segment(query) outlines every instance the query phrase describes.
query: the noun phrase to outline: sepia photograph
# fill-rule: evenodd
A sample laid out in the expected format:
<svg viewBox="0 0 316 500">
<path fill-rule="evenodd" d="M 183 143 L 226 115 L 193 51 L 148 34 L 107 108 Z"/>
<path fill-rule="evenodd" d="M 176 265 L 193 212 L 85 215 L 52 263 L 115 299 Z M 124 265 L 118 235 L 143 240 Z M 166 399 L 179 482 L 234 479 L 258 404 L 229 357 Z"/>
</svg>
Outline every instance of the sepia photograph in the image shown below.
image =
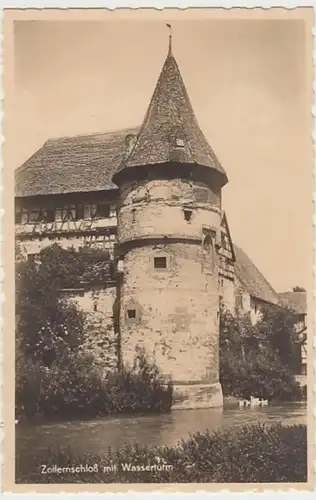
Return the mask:
<svg viewBox="0 0 316 500">
<path fill-rule="evenodd" d="M 26 11 L 7 15 L 8 37 L 5 46 L 5 174 L 9 179 L 6 201 L 13 219 L 6 219 L 6 231 L 12 232 L 12 321 L 5 326 L 13 347 L 6 370 L 11 372 L 14 441 L 9 459 L 16 485 L 69 485 L 103 485 L 102 491 L 110 491 L 110 485 L 148 484 L 154 492 L 158 484 L 176 484 L 176 491 L 186 491 L 182 485 L 241 485 L 241 492 L 249 484 L 308 485 L 311 479 L 310 435 L 313 357 L 312 193 L 313 189 L 312 124 L 312 9 L 244 9 L 129 12 L 82 11 Z"/>
</svg>

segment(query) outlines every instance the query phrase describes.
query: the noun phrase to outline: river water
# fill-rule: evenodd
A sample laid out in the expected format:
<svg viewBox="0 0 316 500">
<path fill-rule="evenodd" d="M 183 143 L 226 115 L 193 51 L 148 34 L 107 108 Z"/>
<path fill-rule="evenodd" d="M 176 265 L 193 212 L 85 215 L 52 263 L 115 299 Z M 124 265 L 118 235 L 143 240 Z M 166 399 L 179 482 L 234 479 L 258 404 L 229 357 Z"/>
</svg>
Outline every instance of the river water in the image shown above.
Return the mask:
<svg viewBox="0 0 316 500">
<path fill-rule="evenodd" d="M 48 448 L 67 448 L 69 445 L 75 454 L 91 453 L 97 455 L 105 454 L 110 446 L 113 449 L 120 448 L 126 443 L 132 444 L 136 443 L 151 445 L 173 445 L 197 431 L 203 432 L 230 428 L 258 422 L 265 423 L 274 423 L 281 422 L 285 425 L 307 423 L 307 403 L 290 403 L 288 404 L 266 406 L 261 408 L 246 408 L 226 407 L 219 409 L 181 410 L 174 411 L 169 414 L 137 416 L 106 417 L 87 420 L 47 423 L 39 425 L 21 424 L 16 425 L 16 448 L 17 456 L 37 455 Z"/>
</svg>

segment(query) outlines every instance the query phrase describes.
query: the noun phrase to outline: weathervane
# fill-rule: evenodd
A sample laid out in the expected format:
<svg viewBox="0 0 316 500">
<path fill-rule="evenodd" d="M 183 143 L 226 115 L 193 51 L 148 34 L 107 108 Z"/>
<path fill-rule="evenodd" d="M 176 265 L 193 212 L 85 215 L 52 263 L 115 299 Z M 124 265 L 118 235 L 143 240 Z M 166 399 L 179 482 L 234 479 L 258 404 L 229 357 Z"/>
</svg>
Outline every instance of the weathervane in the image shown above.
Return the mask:
<svg viewBox="0 0 316 500">
<path fill-rule="evenodd" d="M 166 26 L 168 27 L 169 31 L 169 54 L 173 53 L 172 52 L 172 28 L 171 24 L 168 24 L 167 22 Z"/>
</svg>

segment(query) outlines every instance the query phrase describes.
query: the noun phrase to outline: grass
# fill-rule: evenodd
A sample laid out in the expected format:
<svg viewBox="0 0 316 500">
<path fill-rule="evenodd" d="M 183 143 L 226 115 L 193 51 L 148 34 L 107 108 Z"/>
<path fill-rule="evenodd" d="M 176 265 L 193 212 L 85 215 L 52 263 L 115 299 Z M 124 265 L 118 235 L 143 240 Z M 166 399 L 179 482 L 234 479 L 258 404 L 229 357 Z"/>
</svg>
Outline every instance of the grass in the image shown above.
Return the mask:
<svg viewBox="0 0 316 500">
<path fill-rule="evenodd" d="M 153 447 L 137 445 L 128 445 L 116 451 L 109 449 L 107 455 L 95 456 L 88 453 L 82 456 L 76 456 L 69 447 L 64 449 L 48 449 L 40 456 L 16 457 L 16 483 L 168 483 L 230 483 L 307 482 L 307 430 L 305 425 L 284 426 L 280 425 L 269 426 L 256 424 L 226 431 L 211 433 L 197 433 L 173 446 Z"/>
</svg>

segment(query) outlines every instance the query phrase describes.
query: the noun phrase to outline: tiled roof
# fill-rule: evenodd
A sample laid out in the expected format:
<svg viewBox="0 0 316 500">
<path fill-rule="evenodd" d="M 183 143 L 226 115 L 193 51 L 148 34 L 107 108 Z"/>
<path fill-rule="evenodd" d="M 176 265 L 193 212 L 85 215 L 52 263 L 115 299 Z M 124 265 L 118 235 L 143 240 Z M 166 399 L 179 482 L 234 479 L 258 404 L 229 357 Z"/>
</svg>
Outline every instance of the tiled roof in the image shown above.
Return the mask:
<svg viewBox="0 0 316 500">
<path fill-rule="evenodd" d="M 278 295 L 273 288 L 242 249 L 235 245 L 234 246 L 236 259 L 235 266 L 235 274 L 239 280 L 251 296 L 266 302 L 274 304 L 278 304 L 279 300 Z"/>
<path fill-rule="evenodd" d="M 125 139 L 127 135 L 137 133 L 138 129 L 128 129 L 118 131 L 84 136 L 66 137 L 48 140 L 39 151 L 38 151 L 15 171 L 15 195 L 20 197 L 42 195 L 117 189 L 111 179 L 114 172 L 122 160 L 125 149 Z"/>
<path fill-rule="evenodd" d="M 125 163 L 120 166 L 118 172 L 130 167 L 165 163 L 174 160 L 173 152 L 177 147 L 177 139 L 180 139 L 181 156 L 176 158 L 178 163 L 197 164 L 208 167 L 220 173 L 222 186 L 227 182 L 227 176 L 199 126 L 190 101 L 176 61 L 170 50 L 163 67 L 141 128 L 132 150 Z"/>
<path fill-rule="evenodd" d="M 198 124 L 176 62 L 170 50 L 165 62 L 141 128 L 91 135 L 59 138 L 50 140 L 15 172 L 15 196 L 30 196 L 116 189 L 115 178 L 112 182 L 113 174 L 127 167 L 164 163 L 174 160 L 174 148 L 181 149 L 181 154 L 177 156 L 177 162 L 189 164 L 197 164 L 208 167 L 221 174 L 221 185 L 227 182 L 226 174 L 208 143 Z"/>
<path fill-rule="evenodd" d="M 306 314 L 307 310 L 307 296 L 306 292 L 295 292 L 292 291 L 288 292 L 278 293 L 280 304 L 290 309 L 291 309 L 298 314 Z"/>
</svg>

